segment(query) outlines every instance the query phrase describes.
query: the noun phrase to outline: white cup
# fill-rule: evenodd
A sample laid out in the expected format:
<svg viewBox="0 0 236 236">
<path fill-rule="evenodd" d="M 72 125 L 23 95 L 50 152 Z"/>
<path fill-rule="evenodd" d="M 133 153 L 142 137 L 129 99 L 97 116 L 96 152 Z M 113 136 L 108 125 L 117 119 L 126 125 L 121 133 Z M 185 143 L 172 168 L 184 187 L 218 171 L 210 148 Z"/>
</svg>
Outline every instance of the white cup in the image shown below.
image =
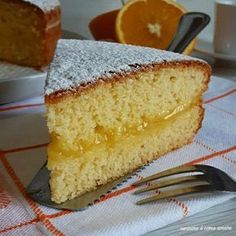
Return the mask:
<svg viewBox="0 0 236 236">
<path fill-rule="evenodd" d="M 220 53 L 231 55 L 236 55 L 236 0 L 216 0 L 215 5 L 215 22 L 214 43 L 214 48 L 215 52 Z"/>
</svg>

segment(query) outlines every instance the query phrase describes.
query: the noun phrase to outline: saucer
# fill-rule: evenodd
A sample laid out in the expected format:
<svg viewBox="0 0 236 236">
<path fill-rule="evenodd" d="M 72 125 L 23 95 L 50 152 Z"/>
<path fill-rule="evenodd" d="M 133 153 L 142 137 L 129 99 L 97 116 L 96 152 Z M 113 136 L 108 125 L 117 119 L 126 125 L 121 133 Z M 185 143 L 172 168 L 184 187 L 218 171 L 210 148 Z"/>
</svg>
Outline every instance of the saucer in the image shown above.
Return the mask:
<svg viewBox="0 0 236 236">
<path fill-rule="evenodd" d="M 236 55 L 232 55 L 220 53 L 214 51 L 213 44 L 211 41 L 209 41 L 201 39 L 197 39 L 197 44 L 194 50 L 197 52 L 204 54 L 208 56 L 214 57 L 215 59 L 219 59 L 231 61 L 236 61 Z"/>
</svg>

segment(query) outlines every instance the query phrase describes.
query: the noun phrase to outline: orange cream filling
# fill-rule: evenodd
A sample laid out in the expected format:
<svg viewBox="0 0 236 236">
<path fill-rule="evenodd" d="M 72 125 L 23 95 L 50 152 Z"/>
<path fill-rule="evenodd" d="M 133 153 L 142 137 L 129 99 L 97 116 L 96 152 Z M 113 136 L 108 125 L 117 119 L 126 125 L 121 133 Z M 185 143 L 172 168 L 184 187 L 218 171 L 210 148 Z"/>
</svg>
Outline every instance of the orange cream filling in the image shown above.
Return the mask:
<svg viewBox="0 0 236 236">
<path fill-rule="evenodd" d="M 104 128 L 100 127 L 96 127 L 96 133 L 95 137 L 91 138 L 91 140 L 83 141 L 78 141 L 72 150 L 67 148 L 66 142 L 61 139 L 59 139 L 54 135 L 51 136 L 51 142 L 48 147 L 48 156 L 49 166 L 57 161 L 67 158 L 78 158 L 83 157 L 84 153 L 91 151 L 99 146 L 104 146 L 109 149 L 113 147 L 116 143 L 132 137 L 134 138 L 138 136 L 149 134 L 154 130 L 158 132 L 159 130 L 163 129 L 176 119 L 180 113 L 186 112 L 194 106 L 192 105 L 185 109 L 185 105 L 181 105 L 177 107 L 171 112 L 167 112 L 169 113 L 155 118 L 147 120 L 147 119 L 143 120 L 140 124 L 131 127 L 129 126 L 125 126 L 115 131 L 108 130 L 104 130 Z M 164 113 L 168 113 L 166 112 L 162 111 Z"/>
</svg>

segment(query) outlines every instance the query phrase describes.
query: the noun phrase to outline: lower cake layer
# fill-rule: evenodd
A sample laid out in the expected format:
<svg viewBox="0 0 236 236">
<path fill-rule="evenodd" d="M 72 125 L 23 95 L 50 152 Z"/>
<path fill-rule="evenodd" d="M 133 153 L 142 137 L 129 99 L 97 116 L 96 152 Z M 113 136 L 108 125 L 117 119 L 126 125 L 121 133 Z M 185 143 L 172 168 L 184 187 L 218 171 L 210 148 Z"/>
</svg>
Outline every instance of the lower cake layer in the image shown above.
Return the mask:
<svg viewBox="0 0 236 236">
<path fill-rule="evenodd" d="M 60 203 L 78 196 L 112 180 L 126 174 L 166 153 L 191 142 L 195 134 L 200 127 L 203 116 L 203 108 L 197 105 L 193 105 L 174 115 L 151 123 L 144 129 L 134 134 L 132 132 L 127 135 L 114 137 L 116 141 L 111 143 L 105 142 L 94 145 L 83 151 L 83 155 L 77 151 L 77 152 L 64 153 L 59 147 L 64 145 L 61 143 L 56 143 L 52 142 L 49 146 L 49 152 L 48 167 L 51 172 L 50 183 L 52 198 L 56 203 Z"/>
</svg>

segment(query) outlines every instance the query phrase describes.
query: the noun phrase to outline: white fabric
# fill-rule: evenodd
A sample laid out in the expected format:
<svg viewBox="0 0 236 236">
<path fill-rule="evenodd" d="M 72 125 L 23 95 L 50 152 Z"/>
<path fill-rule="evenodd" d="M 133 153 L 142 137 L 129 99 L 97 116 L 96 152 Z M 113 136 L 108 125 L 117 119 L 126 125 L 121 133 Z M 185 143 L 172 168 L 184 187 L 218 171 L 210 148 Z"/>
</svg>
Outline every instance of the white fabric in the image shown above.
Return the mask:
<svg viewBox="0 0 236 236">
<path fill-rule="evenodd" d="M 51 209 L 29 202 L 24 194 L 25 187 L 46 159 L 46 144 L 48 140 L 47 130 L 43 114 L 42 97 L 0 107 L 0 150 L 6 151 L 0 154 L 0 233 L 24 235 L 22 234 L 33 235 L 110 235 L 139 235 L 159 228 L 206 209 L 236 196 L 236 194 L 223 192 L 198 194 L 191 196 L 183 196 L 141 206 L 136 206 L 135 202 L 151 194 L 133 195 L 134 189 L 129 188 L 131 183 L 141 178 L 163 170 L 188 163 L 211 165 L 222 169 L 236 180 L 236 83 L 225 80 L 221 78 L 213 77 L 209 89 L 204 96 L 205 106 L 206 111 L 204 121 L 201 129 L 195 138 L 193 143 L 180 149 L 161 157 L 136 176 L 108 195 L 95 205 L 79 212 L 64 212 Z M 20 107 L 26 104 L 37 104 L 33 107 Z M 32 114 L 25 116 L 21 114 Z"/>
</svg>

